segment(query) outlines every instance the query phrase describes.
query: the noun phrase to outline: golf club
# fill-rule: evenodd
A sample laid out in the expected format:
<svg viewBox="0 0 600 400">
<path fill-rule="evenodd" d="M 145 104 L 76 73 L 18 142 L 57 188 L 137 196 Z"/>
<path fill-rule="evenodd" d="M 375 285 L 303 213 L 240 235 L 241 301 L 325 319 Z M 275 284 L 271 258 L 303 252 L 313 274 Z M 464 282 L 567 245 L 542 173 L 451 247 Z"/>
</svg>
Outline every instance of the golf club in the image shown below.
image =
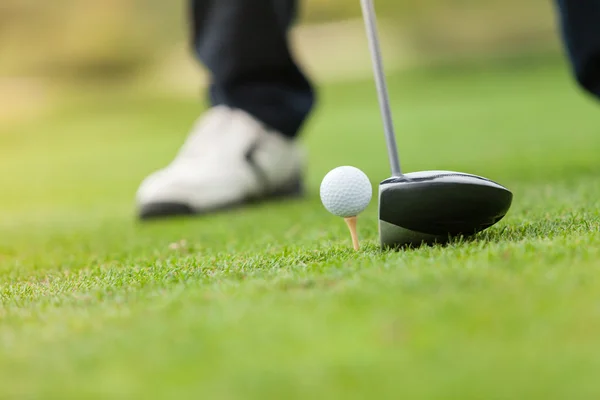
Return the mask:
<svg viewBox="0 0 600 400">
<path fill-rule="evenodd" d="M 376 86 L 382 118 L 392 176 L 379 184 L 379 223 L 380 243 L 383 248 L 393 248 L 407 246 L 419 246 L 423 244 L 444 243 L 457 236 L 469 236 L 486 229 L 500 221 L 506 214 L 511 206 L 513 195 L 508 189 L 488 179 L 475 175 L 450 171 L 427 171 L 403 174 L 398 153 L 391 109 L 378 34 L 377 21 L 373 0 L 361 0 L 361 4 L 372 61 Z"/>
</svg>

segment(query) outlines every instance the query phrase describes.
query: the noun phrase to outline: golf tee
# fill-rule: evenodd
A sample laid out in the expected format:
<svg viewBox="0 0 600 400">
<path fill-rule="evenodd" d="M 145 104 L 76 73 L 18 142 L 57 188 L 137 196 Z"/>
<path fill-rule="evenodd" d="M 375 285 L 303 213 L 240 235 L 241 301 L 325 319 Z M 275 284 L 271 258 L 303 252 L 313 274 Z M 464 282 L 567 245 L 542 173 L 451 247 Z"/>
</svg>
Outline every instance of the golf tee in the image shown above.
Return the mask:
<svg viewBox="0 0 600 400">
<path fill-rule="evenodd" d="M 357 218 L 355 215 L 354 217 L 349 217 L 344 219 L 350 231 L 352 239 L 354 250 L 358 251 L 359 249 L 359 244 L 357 230 Z"/>
</svg>

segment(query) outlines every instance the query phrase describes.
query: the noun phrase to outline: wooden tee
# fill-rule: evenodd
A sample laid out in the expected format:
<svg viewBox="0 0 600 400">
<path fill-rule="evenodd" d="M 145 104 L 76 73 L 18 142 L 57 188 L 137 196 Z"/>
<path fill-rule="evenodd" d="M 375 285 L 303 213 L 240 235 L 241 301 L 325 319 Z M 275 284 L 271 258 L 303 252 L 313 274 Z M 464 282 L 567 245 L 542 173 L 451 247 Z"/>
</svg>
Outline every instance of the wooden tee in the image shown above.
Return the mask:
<svg viewBox="0 0 600 400">
<path fill-rule="evenodd" d="M 350 231 L 352 239 L 354 250 L 358 251 L 359 249 L 359 243 L 357 231 L 357 217 L 355 216 L 353 217 L 344 218 L 347 225 Z"/>
</svg>

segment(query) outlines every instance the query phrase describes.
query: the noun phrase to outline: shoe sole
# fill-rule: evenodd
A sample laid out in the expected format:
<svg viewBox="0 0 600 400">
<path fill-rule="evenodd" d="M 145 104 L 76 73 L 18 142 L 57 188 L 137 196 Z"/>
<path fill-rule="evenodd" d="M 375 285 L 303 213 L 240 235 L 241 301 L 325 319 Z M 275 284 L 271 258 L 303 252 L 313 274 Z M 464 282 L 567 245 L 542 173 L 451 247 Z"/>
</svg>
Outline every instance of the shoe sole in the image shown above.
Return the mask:
<svg viewBox="0 0 600 400">
<path fill-rule="evenodd" d="M 253 204 L 270 201 L 300 198 L 304 196 L 304 188 L 301 180 L 297 180 L 290 186 L 267 194 L 262 196 L 250 197 L 238 202 L 224 204 L 207 209 L 196 210 L 188 204 L 175 202 L 163 202 L 149 203 L 141 207 L 138 215 L 140 220 L 150 220 L 183 216 L 197 216 L 211 214 L 230 210 Z"/>
</svg>

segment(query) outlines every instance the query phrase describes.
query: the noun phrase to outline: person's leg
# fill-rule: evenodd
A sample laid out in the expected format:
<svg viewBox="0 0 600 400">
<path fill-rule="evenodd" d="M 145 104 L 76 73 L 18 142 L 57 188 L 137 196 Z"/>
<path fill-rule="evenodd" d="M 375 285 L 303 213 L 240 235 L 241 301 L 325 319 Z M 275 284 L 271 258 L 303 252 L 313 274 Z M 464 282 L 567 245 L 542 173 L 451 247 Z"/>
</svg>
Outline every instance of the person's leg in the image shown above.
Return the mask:
<svg viewBox="0 0 600 400">
<path fill-rule="evenodd" d="M 287 34 L 296 14 L 297 0 L 192 0 L 192 26 L 194 47 L 198 57 L 211 73 L 210 101 L 214 105 L 224 105 L 244 110 L 275 130 L 287 136 L 294 137 L 298 132 L 313 106 L 314 94 L 312 87 L 294 60 L 289 47 Z"/>
<path fill-rule="evenodd" d="M 600 0 L 557 0 L 563 37 L 573 71 L 580 85 L 598 98 L 600 98 Z"/>
<path fill-rule="evenodd" d="M 209 90 L 212 107 L 198 119 L 184 144 L 172 162 L 145 178 L 136 194 L 139 216 L 144 219 L 185 214 L 201 214 L 269 198 L 297 197 L 303 194 L 302 187 L 305 163 L 304 153 L 295 139 L 312 107 L 314 100 L 313 89 L 293 59 L 289 49 L 287 35 L 296 11 L 296 0 L 190 0 L 193 31 L 192 43 L 198 57 L 211 73 L 211 86 Z"/>
</svg>

